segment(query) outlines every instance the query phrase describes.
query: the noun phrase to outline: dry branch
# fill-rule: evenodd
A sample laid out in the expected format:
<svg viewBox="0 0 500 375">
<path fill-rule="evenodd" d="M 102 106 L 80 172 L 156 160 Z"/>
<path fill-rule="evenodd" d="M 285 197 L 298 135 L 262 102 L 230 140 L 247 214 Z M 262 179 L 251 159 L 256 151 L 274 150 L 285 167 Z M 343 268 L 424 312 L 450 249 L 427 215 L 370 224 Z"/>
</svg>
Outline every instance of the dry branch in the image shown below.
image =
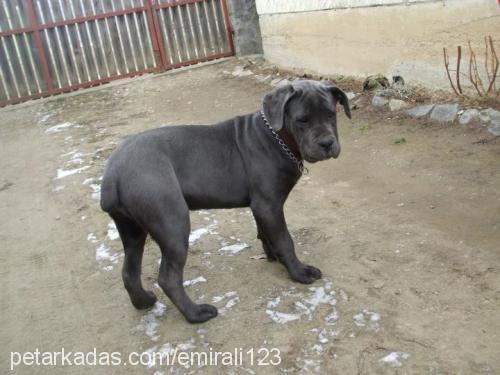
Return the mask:
<svg viewBox="0 0 500 375">
<path fill-rule="evenodd" d="M 454 85 L 452 80 L 449 68 L 449 60 L 446 48 L 443 48 L 444 61 L 445 67 L 450 84 L 453 90 L 458 97 L 459 95 L 459 94 Z"/>
<path fill-rule="evenodd" d="M 494 45 L 492 37 L 490 36 L 485 37 L 485 67 L 487 82 L 487 84 L 483 84 L 483 81 L 479 72 L 475 53 L 472 48 L 470 40 L 467 41 L 469 52 L 469 72 L 468 76 L 469 80 L 479 96 L 485 96 L 493 94 L 496 92 L 495 82 L 499 72 L 499 60 Z M 451 70 L 449 66 L 450 64 L 449 57 L 446 48 L 443 48 L 444 63 L 446 71 L 451 87 L 457 96 L 465 96 L 462 87 L 460 79 L 462 75 L 467 76 L 461 72 L 462 46 L 457 46 L 457 65 L 456 70 Z M 455 82 L 453 80 L 450 72 L 455 72 L 456 75 Z"/>
<path fill-rule="evenodd" d="M 492 38 L 493 37 L 489 36 L 489 44 L 491 52 L 492 64 L 492 74 L 491 78 L 489 78 L 490 83 L 488 88 L 487 93 L 488 94 L 492 93 L 494 88 L 496 79 L 498 74 L 499 62 L 498 57 L 495 50 Z"/>
<path fill-rule="evenodd" d="M 457 84 L 457 88 L 460 94 L 463 95 L 463 92 L 460 83 L 460 69 L 461 57 L 462 53 L 461 46 L 458 46 L 457 49 L 457 56 L 458 54 L 457 61 L 456 78 Z"/>
</svg>

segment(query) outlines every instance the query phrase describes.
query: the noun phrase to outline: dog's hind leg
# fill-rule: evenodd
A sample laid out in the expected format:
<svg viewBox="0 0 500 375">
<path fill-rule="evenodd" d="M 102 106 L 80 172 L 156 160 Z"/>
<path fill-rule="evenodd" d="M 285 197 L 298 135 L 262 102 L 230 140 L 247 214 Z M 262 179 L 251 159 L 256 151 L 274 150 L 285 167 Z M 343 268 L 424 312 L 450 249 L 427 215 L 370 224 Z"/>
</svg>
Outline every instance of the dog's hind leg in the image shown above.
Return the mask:
<svg viewBox="0 0 500 375">
<path fill-rule="evenodd" d="M 124 285 L 128 293 L 132 303 L 137 309 L 145 309 L 151 307 L 157 300 L 156 296 L 150 291 L 144 291 L 141 281 L 141 267 L 145 241 L 147 234 L 143 229 L 132 220 L 120 214 L 113 214 L 112 217 L 119 232 L 124 248 L 125 256 L 122 271 L 122 277 Z"/>
<path fill-rule="evenodd" d="M 157 176 L 158 180 L 150 184 L 152 190 L 144 196 L 145 201 L 143 206 L 148 208 L 144 220 L 147 230 L 158 244 L 162 253 L 158 282 L 161 288 L 189 322 L 194 323 L 201 323 L 217 316 L 217 309 L 213 306 L 206 304 L 195 304 L 188 296 L 183 285 L 183 272 L 187 257 L 190 229 L 189 210 L 179 186 L 174 176 Z"/>
</svg>

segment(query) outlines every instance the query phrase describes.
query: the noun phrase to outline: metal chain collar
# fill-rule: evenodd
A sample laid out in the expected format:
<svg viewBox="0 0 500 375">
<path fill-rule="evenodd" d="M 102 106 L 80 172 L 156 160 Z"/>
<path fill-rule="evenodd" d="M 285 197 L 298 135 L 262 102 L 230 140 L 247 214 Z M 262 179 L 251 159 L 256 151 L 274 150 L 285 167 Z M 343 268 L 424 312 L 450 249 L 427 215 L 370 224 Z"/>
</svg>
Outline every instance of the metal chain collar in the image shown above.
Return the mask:
<svg viewBox="0 0 500 375">
<path fill-rule="evenodd" d="M 261 110 L 260 113 L 263 120 L 265 124 L 272 134 L 275 139 L 289 159 L 297 165 L 298 170 L 302 175 L 304 172 L 309 173 L 308 169 L 304 166 L 303 161 L 298 159 L 275 130 L 272 127 L 269 123 L 265 115 L 263 110 Z"/>
</svg>

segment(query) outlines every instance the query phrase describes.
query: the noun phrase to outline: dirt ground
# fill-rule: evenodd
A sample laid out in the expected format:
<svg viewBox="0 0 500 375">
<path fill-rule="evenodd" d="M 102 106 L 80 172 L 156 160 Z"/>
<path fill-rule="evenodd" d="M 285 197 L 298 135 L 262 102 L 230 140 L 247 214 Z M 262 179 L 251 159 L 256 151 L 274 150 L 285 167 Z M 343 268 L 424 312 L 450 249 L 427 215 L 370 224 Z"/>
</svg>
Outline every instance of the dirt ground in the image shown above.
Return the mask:
<svg viewBox="0 0 500 375">
<path fill-rule="evenodd" d="M 220 316 L 202 325 L 189 325 L 156 285 L 159 251 L 155 243 L 147 241 L 143 270 L 143 283 L 159 297 L 159 303 L 151 311 L 135 311 L 121 283 L 121 244 L 107 216 L 98 208 L 99 180 L 109 153 L 126 137 L 146 129 L 173 124 L 207 124 L 260 109 L 262 95 L 271 89 L 251 76 L 235 77 L 230 74 L 237 62 L 230 61 L 148 79 L 138 79 L 86 93 L 0 109 L 0 197 L 1 347 L 1 373 L 11 367 L 11 352 L 57 351 L 102 352 L 159 352 L 166 356 L 174 351 L 251 351 L 264 363 L 274 361 L 272 353 L 266 358 L 261 348 L 279 348 L 281 364 L 265 366 L 252 365 L 248 354 L 235 366 L 204 367 L 164 366 L 154 363 L 135 366 L 16 366 L 14 373 L 80 374 L 90 369 L 96 374 L 243 373 L 402 374 L 461 374 L 500 373 L 500 142 L 489 136 L 481 126 L 437 125 L 366 107 L 354 111 L 352 122 L 340 116 L 341 158 L 308 166 L 311 173 L 302 177 L 286 203 L 286 216 L 300 259 L 322 269 L 325 278 L 309 286 L 292 283 L 282 266 L 259 258 L 263 252 L 249 209 L 193 211 L 190 255 L 185 272 L 188 293 L 198 302 L 209 302 L 219 307 Z"/>
</svg>

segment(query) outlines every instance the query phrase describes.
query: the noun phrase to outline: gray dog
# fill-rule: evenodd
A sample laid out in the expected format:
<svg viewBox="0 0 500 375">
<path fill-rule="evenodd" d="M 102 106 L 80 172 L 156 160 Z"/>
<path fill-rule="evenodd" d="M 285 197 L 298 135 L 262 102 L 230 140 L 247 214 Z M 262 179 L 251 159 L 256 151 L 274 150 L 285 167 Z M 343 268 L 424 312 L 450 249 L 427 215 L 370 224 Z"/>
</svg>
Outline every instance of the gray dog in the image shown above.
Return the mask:
<svg viewBox="0 0 500 375">
<path fill-rule="evenodd" d="M 217 316 L 217 308 L 207 304 L 196 304 L 188 297 L 183 286 L 183 269 L 186 262 L 190 229 L 189 210 L 221 208 L 250 207 L 257 225 L 258 235 L 268 260 L 277 260 L 285 266 L 292 280 L 308 285 L 321 277 L 321 271 L 300 261 L 295 254 L 293 242 L 286 225 L 283 208 L 288 195 L 302 174 L 303 168 L 302 159 L 312 163 L 338 156 L 340 152 L 336 118 L 336 102 L 341 103 L 347 116 L 351 116 L 347 97 L 341 89 L 330 84 L 304 80 L 277 88 L 263 98 L 263 111 L 233 118 L 212 126 L 170 126 L 147 131 L 127 139 L 109 158 L 101 188 L 101 206 L 115 222 L 123 243 L 125 256 L 122 273 L 123 281 L 132 303 L 138 309 L 150 308 L 157 299 L 152 292 L 144 290 L 141 281 L 141 266 L 145 240 L 148 233 L 159 245 L 162 255 L 159 273 L 159 285 L 190 323 L 201 323 Z"/>
</svg>

